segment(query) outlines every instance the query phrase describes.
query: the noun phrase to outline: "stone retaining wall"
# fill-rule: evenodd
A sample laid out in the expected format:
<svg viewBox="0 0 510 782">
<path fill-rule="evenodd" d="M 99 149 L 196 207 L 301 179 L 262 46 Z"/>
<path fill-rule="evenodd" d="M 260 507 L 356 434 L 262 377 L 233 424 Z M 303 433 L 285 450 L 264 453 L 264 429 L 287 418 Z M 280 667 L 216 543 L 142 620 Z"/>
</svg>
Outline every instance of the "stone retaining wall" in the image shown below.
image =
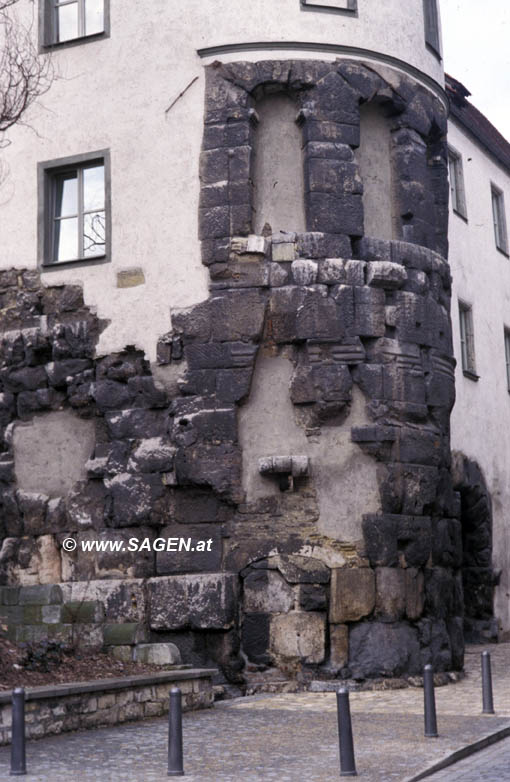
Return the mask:
<svg viewBox="0 0 510 782">
<path fill-rule="evenodd" d="M 162 716 L 168 713 L 169 693 L 172 686 L 178 686 L 182 693 L 183 711 L 211 707 L 213 702 L 212 677 L 215 669 L 189 669 L 184 670 L 90 682 L 75 683 L 31 688 L 26 694 L 26 736 L 30 739 L 74 730 L 107 726 L 129 721 Z M 12 692 L 0 692 L 0 745 L 11 743 L 11 704 Z"/>
</svg>

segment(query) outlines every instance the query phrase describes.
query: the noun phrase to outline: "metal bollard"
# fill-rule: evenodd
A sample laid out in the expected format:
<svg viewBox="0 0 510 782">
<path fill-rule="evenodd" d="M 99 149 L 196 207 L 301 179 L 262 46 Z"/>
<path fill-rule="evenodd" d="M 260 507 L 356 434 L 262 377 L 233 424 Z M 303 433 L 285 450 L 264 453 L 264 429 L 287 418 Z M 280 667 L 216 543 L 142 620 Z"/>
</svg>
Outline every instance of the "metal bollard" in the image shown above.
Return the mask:
<svg viewBox="0 0 510 782">
<path fill-rule="evenodd" d="M 429 664 L 424 667 L 424 716 L 425 728 L 424 733 L 425 737 L 438 737 L 436 713 L 433 671 L 432 665 Z"/>
<path fill-rule="evenodd" d="M 168 757 L 168 776 L 184 776 L 183 761 L 182 713 L 182 701 L 181 690 L 176 687 L 172 687 L 170 691 L 169 720 Z"/>
<path fill-rule="evenodd" d="M 12 694 L 12 732 L 11 755 L 11 762 L 10 775 L 26 775 L 25 730 L 25 692 L 23 688 L 15 688 Z"/>
<path fill-rule="evenodd" d="M 349 700 L 349 692 L 345 687 L 336 692 L 337 702 L 338 730 L 339 736 L 340 764 L 340 776 L 357 776 L 354 753 L 352 729 Z"/>
<path fill-rule="evenodd" d="M 493 693 L 492 687 L 491 664 L 490 652 L 484 651 L 481 656 L 482 680 L 482 689 L 483 711 L 484 714 L 494 714 Z"/>
</svg>

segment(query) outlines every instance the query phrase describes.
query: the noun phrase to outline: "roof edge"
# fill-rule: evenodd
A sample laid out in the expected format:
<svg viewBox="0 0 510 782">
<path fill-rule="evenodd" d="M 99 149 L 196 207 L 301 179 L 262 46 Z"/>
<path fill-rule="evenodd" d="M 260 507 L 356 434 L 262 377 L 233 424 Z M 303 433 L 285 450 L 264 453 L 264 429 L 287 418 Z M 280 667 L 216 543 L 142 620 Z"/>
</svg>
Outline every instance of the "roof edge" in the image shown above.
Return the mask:
<svg viewBox="0 0 510 782">
<path fill-rule="evenodd" d="M 506 139 L 488 119 L 485 115 L 476 108 L 468 99 L 471 94 L 467 88 L 460 82 L 447 74 L 445 74 L 445 84 L 450 106 L 450 115 L 455 119 L 492 155 L 506 171 L 510 174 L 510 144 Z"/>
</svg>

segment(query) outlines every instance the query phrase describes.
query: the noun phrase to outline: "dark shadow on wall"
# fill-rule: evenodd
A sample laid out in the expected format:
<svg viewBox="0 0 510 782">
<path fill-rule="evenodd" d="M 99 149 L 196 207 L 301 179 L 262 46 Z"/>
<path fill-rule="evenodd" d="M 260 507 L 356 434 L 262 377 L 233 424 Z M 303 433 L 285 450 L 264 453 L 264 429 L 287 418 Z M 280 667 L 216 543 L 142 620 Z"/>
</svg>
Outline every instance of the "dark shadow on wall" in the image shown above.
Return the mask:
<svg viewBox="0 0 510 782">
<path fill-rule="evenodd" d="M 465 641 L 472 643 L 481 643 L 498 640 L 498 624 L 493 612 L 494 589 L 499 579 L 499 573 L 492 568 L 492 503 L 482 470 L 477 463 L 458 452 L 453 452 L 453 468 L 454 488 L 460 493 L 463 558 L 462 565 L 462 576 L 465 608 L 464 625 Z"/>
</svg>

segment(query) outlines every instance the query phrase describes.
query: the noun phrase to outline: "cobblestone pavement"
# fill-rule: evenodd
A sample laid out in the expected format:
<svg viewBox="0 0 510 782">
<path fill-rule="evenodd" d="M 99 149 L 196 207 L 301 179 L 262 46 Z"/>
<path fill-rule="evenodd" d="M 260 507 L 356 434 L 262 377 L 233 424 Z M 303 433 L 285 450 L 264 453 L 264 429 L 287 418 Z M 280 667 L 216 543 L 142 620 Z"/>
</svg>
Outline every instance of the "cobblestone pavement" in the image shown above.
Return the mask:
<svg viewBox="0 0 510 782">
<path fill-rule="evenodd" d="M 506 739 L 472 756 L 467 758 L 448 768 L 429 777 L 430 782 L 507 782 L 510 778 L 510 739 Z"/>
<path fill-rule="evenodd" d="M 283 782 L 328 782 L 339 775 L 335 696 L 332 692 L 278 695 L 265 695 L 219 703 L 213 709 L 183 715 L 186 778 L 191 782 L 256 782 L 264 780 Z M 510 725 L 510 643 L 492 648 L 496 716 L 481 715 L 479 649 L 471 648 L 466 658 L 467 675 L 464 681 L 436 689 L 439 739 L 423 738 L 423 690 L 418 688 L 350 694 L 357 765 L 360 778 L 372 782 L 406 781 L 461 748 Z M 166 722 L 161 719 L 65 735 L 29 742 L 27 749 L 28 782 L 149 782 L 166 778 Z M 0 748 L 0 780 L 9 780 L 9 748 Z M 451 767 L 434 778 L 453 780 Z M 475 778 L 498 780 L 506 778 L 499 775 Z"/>
</svg>

